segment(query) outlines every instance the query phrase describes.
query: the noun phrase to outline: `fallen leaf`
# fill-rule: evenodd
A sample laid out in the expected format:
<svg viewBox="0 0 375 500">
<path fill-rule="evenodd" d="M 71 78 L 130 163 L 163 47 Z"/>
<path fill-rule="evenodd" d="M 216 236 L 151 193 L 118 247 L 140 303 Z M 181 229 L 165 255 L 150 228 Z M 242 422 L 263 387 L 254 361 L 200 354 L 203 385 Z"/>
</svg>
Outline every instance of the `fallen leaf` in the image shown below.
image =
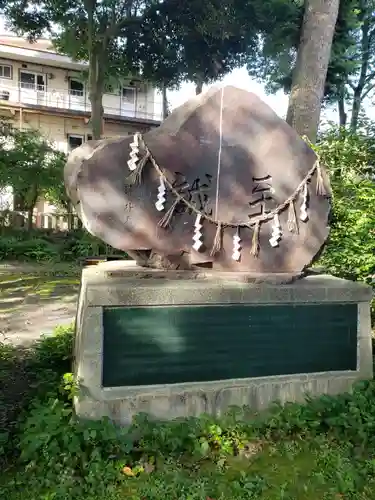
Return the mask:
<svg viewBox="0 0 375 500">
<path fill-rule="evenodd" d="M 127 466 L 125 466 L 122 470 L 123 474 L 125 474 L 125 475 L 130 477 L 134 477 L 135 475 L 131 468 Z"/>
</svg>

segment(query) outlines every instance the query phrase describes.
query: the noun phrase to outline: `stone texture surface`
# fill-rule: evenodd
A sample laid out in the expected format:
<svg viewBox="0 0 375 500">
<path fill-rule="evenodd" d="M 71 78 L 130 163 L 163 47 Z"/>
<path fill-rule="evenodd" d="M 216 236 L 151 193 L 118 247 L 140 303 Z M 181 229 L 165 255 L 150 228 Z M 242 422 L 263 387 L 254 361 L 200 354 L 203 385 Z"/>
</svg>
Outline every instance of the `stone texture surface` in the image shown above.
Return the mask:
<svg viewBox="0 0 375 500">
<path fill-rule="evenodd" d="M 306 393 L 317 395 L 325 393 L 332 394 L 348 391 L 356 380 L 373 378 L 370 312 L 371 288 L 364 285 L 328 276 L 312 276 L 288 285 L 255 285 L 214 277 L 198 280 L 176 274 L 175 279 L 157 278 L 162 272 L 154 271 L 147 273 L 130 263 L 112 262 L 88 268 L 83 271 L 77 318 L 76 361 L 75 372 L 81 388 L 80 395 L 74 403 L 78 416 L 95 419 L 107 416 L 122 424 L 128 424 L 133 416 L 140 412 L 145 411 L 158 418 L 172 418 L 180 416 L 198 415 L 204 412 L 219 414 L 232 405 L 248 405 L 255 409 L 264 409 L 274 400 L 287 401 L 302 401 Z M 351 371 L 295 375 L 158 386 L 102 388 L 102 320 L 103 306 L 127 306 L 142 305 L 244 303 L 256 304 L 305 303 L 358 303 L 358 326 L 357 371 Z"/>
<path fill-rule="evenodd" d="M 248 283 L 240 279 L 239 274 L 225 273 L 219 273 L 209 270 L 196 273 L 188 271 L 171 271 L 151 270 L 138 267 L 131 261 L 112 261 L 84 269 L 82 276 L 82 290 L 86 290 L 87 304 L 92 306 L 141 305 L 196 304 L 223 303 L 253 303 L 257 304 L 307 302 L 355 302 L 370 301 L 372 296 L 371 287 L 350 281 L 344 280 L 327 275 L 313 275 L 286 285 L 258 284 Z"/>
<path fill-rule="evenodd" d="M 186 186 L 184 197 L 202 212 L 228 224 L 247 224 L 250 219 L 278 206 L 293 193 L 316 160 L 315 154 L 287 123 L 254 94 L 232 87 L 225 87 L 222 95 L 221 89 L 215 88 L 193 99 L 177 109 L 158 128 L 144 134 L 144 139 L 157 162 L 177 191 Z M 214 268 L 232 271 L 244 270 L 259 274 L 278 273 L 297 275 L 309 264 L 320 250 L 328 235 L 329 200 L 315 195 L 316 175 L 309 186 L 309 221 L 299 223 L 299 234 L 290 233 L 287 228 L 288 210 L 281 212 L 282 238 L 277 248 L 271 248 L 269 241 L 272 230 L 272 221 L 263 224 L 260 233 L 260 253 L 257 259 L 250 254 L 253 230 L 245 227 L 239 232 L 242 243 L 241 261 L 237 262 L 232 259 L 234 228 L 228 227 L 224 230 L 222 250 L 214 257 L 209 256 L 216 229 L 215 225 L 207 221 L 203 223 L 203 251 L 196 252 L 192 249 L 195 214 L 185 210 L 183 204 L 178 206 L 168 231 L 157 226 L 163 213 L 156 211 L 155 204 L 160 179 L 150 163 L 145 166 L 142 186 L 130 186 L 126 181 L 129 171 L 127 165 L 132 137 L 105 140 L 82 146 L 73 152 L 66 167 L 65 178 L 68 193 L 80 216 L 85 220 L 87 229 L 112 246 L 126 251 L 153 250 L 185 266 L 212 262 Z M 165 209 L 169 208 L 175 199 L 171 192 L 167 191 Z M 295 205 L 298 219 L 302 201 L 301 196 Z"/>
<path fill-rule="evenodd" d="M 266 408 L 273 402 L 278 401 L 283 402 L 292 401 L 303 402 L 306 395 L 337 394 L 349 391 L 354 382 L 359 378 L 357 374 L 335 373 L 325 373 L 320 375 L 304 376 L 275 377 L 264 379 L 247 379 L 240 381 L 225 381 L 215 385 L 202 384 L 198 387 L 194 386 L 186 387 L 166 388 L 160 391 L 139 389 L 138 393 L 133 395 L 127 393 L 125 389 L 117 397 L 108 390 L 98 400 L 87 390 L 75 403 L 76 411 L 81 418 L 98 419 L 106 416 L 123 426 L 131 423 L 133 417 L 142 412 L 149 413 L 153 418 L 164 419 L 171 419 L 181 417 L 198 416 L 204 413 L 215 415 L 221 415 L 231 406 L 248 406 L 253 409 L 261 410 Z"/>
</svg>

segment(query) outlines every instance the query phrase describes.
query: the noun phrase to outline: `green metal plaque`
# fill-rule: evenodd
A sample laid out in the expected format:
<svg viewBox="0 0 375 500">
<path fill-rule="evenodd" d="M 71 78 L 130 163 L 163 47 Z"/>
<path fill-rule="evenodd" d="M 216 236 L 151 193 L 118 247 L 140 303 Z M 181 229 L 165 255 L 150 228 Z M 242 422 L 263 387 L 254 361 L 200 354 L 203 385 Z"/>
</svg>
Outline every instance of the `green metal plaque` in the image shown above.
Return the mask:
<svg viewBox="0 0 375 500">
<path fill-rule="evenodd" d="M 356 370 L 357 362 L 357 304 L 316 304 L 306 305 L 284 304 L 280 305 L 220 305 L 204 306 L 124 307 L 104 308 L 103 319 L 104 338 L 103 343 L 103 387 L 110 387 L 197 382 L 318 372 Z"/>
</svg>

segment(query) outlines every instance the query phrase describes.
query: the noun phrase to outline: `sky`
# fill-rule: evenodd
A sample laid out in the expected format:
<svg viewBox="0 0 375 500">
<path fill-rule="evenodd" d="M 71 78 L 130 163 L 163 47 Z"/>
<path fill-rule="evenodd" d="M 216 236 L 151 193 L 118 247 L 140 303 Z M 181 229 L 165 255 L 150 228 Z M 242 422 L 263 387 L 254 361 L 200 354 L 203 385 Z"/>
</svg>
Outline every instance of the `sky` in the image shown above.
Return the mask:
<svg viewBox="0 0 375 500">
<path fill-rule="evenodd" d="M 253 79 L 249 76 L 245 68 L 241 68 L 235 70 L 226 76 L 220 83 L 220 85 L 233 85 L 256 94 L 274 110 L 280 117 L 285 118 L 288 104 L 288 96 L 281 91 L 274 95 L 267 95 L 264 90 L 264 86 Z M 184 83 L 178 91 L 170 92 L 168 94 L 168 99 L 172 109 L 182 104 L 195 95 L 195 85 L 190 83 Z"/>
</svg>

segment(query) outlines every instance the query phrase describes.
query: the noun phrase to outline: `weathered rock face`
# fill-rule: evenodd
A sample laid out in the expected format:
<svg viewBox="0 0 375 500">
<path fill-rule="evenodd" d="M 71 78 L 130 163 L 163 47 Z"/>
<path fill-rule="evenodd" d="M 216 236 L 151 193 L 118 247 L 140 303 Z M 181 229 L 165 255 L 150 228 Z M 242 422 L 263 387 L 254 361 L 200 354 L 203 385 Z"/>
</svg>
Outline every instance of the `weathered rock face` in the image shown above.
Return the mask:
<svg viewBox="0 0 375 500">
<path fill-rule="evenodd" d="M 231 271 L 245 271 L 253 273 L 282 273 L 298 275 L 318 254 L 329 233 L 329 182 L 313 151 L 292 129 L 255 95 L 233 87 L 213 88 L 208 92 L 193 99 L 173 112 L 160 127 L 142 135 L 137 153 L 133 137 L 97 141 L 73 151 L 66 167 L 65 178 L 68 193 L 87 229 L 113 247 L 127 251 L 151 250 L 161 256 L 187 267 L 196 264 L 211 263 L 214 268 Z M 140 184 L 131 183 L 128 162 L 131 151 L 136 158 L 133 168 L 140 164 L 145 154 L 150 153 L 151 157 L 142 168 Z M 197 251 L 193 246 L 197 240 L 202 243 Z M 172 206 L 164 221 L 159 222 Z"/>
</svg>

